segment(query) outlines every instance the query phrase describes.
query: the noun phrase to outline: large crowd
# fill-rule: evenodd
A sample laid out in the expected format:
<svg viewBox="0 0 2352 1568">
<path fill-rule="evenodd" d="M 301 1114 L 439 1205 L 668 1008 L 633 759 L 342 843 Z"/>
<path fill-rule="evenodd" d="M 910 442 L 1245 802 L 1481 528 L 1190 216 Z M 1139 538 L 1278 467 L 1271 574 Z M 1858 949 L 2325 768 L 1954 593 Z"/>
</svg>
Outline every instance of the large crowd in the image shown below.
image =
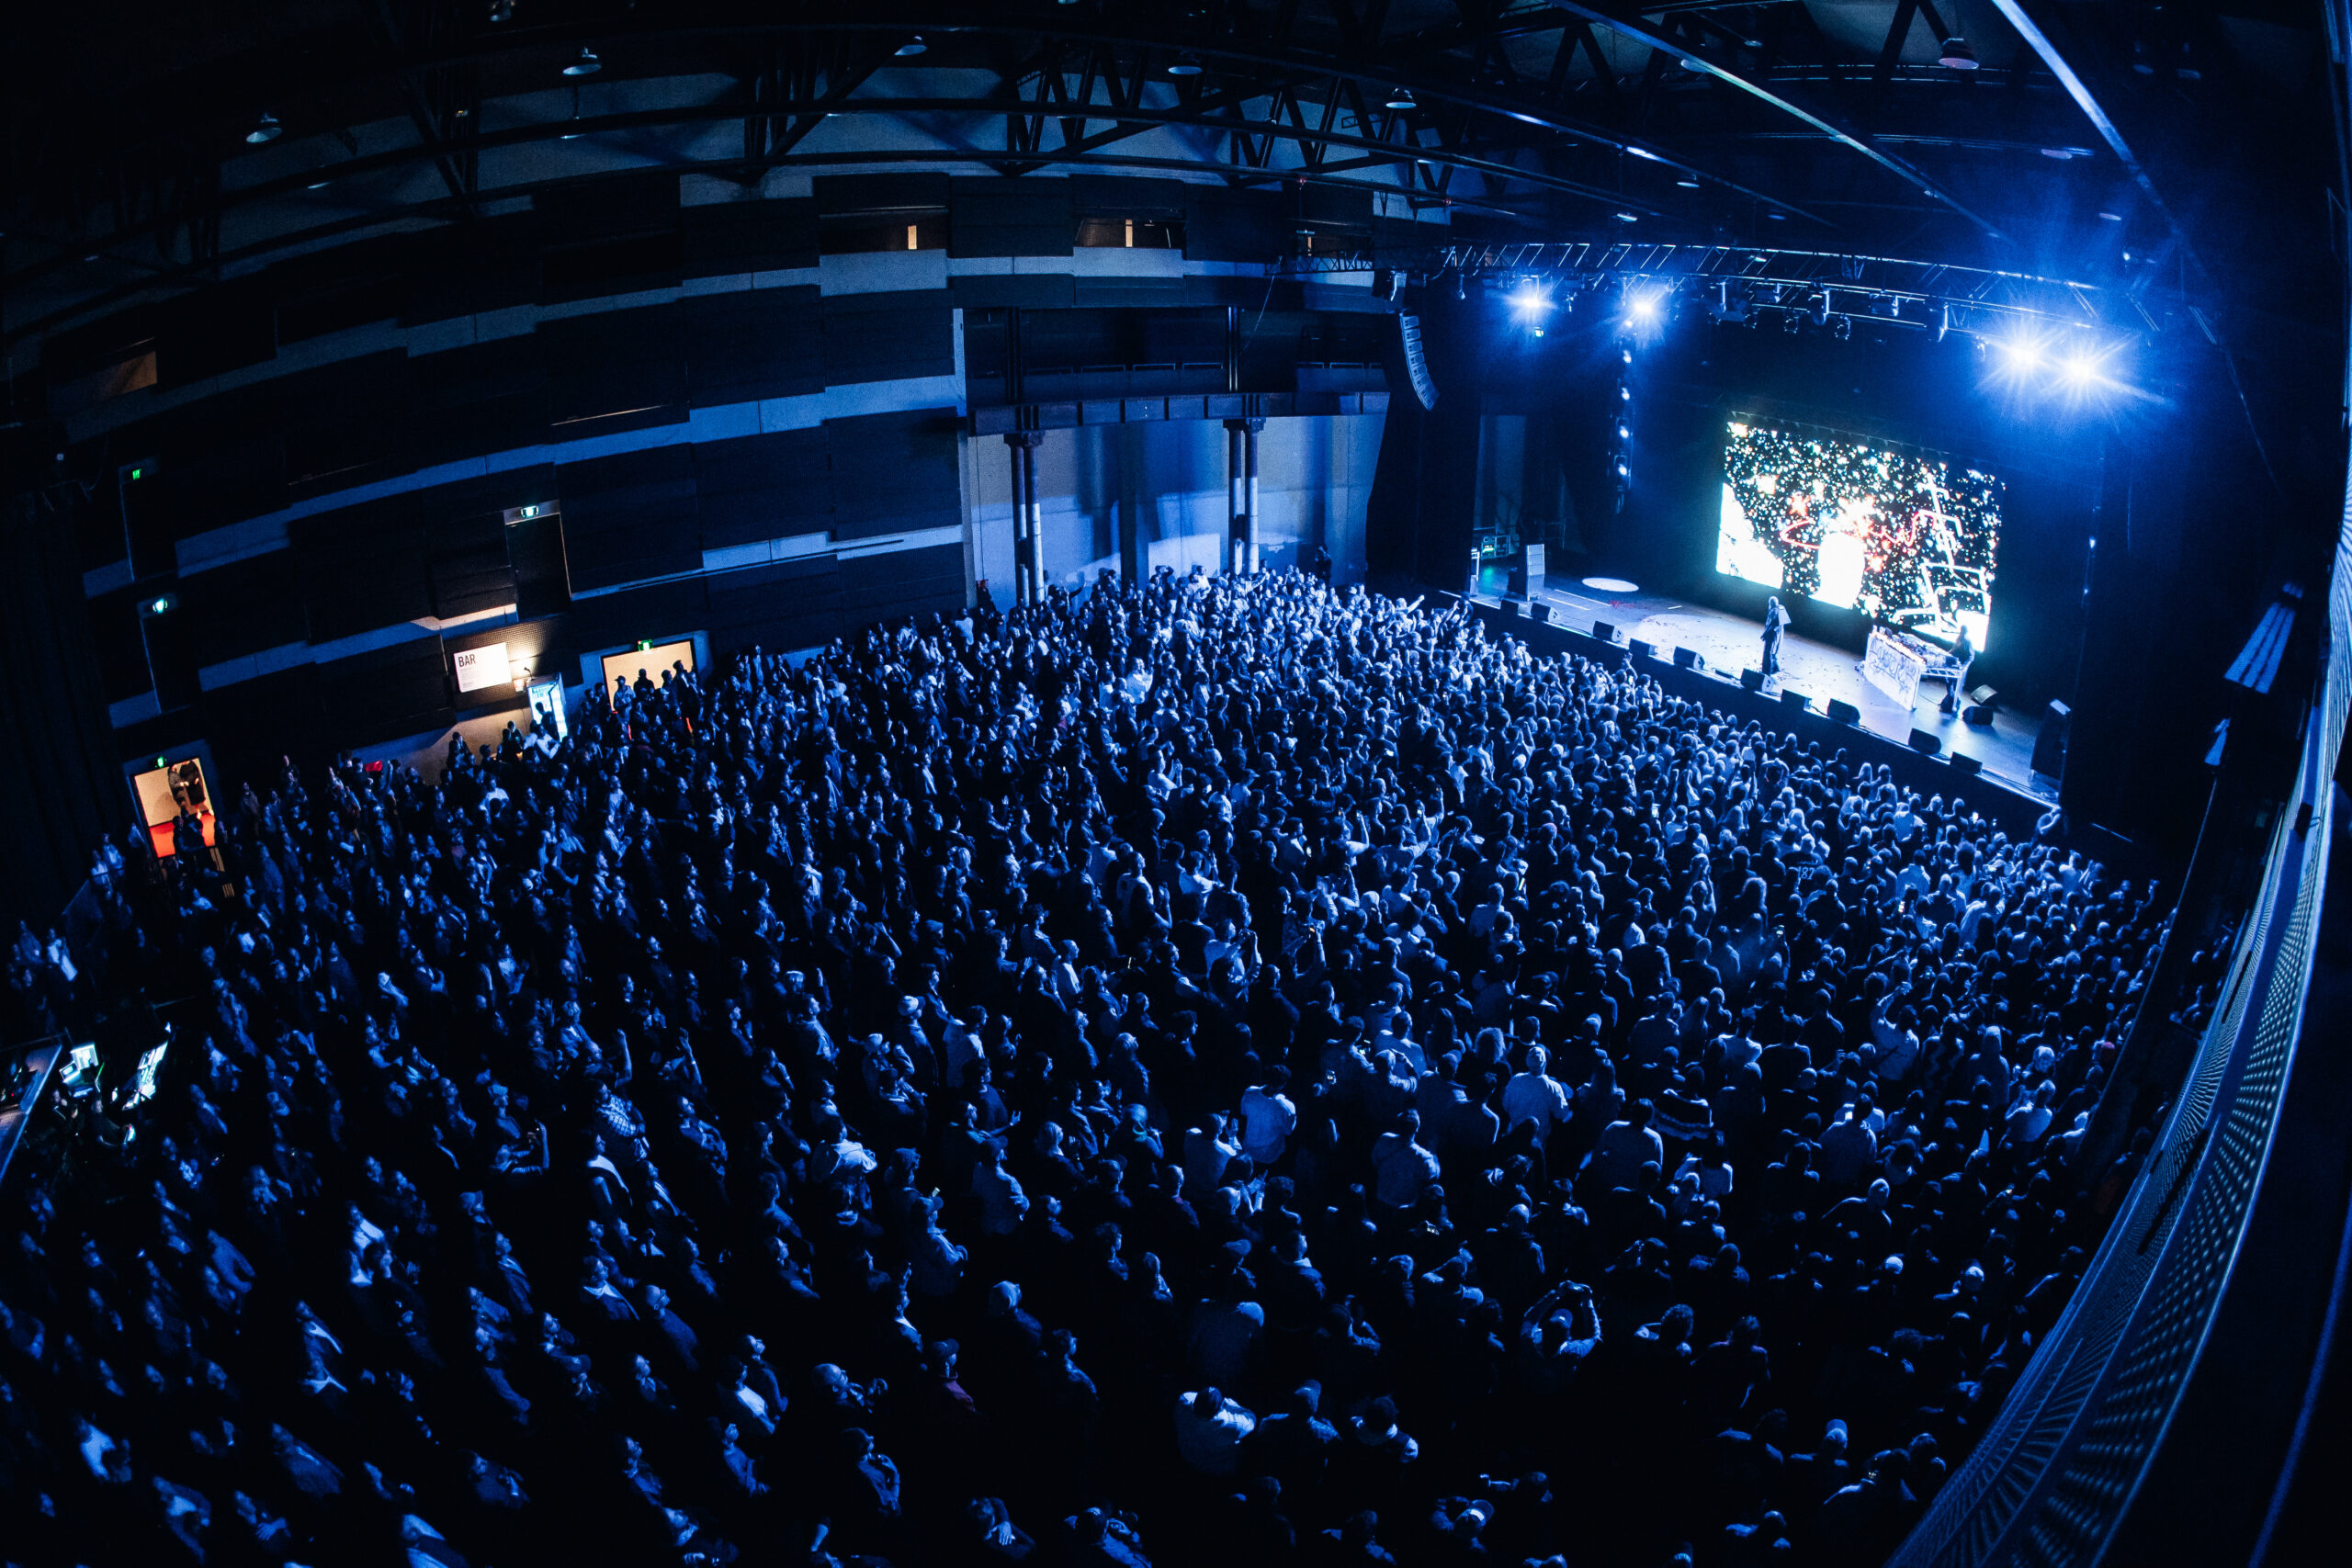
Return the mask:
<svg viewBox="0 0 2352 1568">
<path fill-rule="evenodd" d="M 6 953 L 15 1027 L 111 1042 L 104 1083 L 169 1028 L 154 1097 L 89 1096 L 74 1137 L 11 1173 L 0 1216 L 0 1561 L 39 1564 L 997 1563 L 1873 1563 L 1935 1495 L 2059 1313 L 2105 1216 L 2069 1168 L 2165 919 L 2154 892 L 1837 755 L 1669 695 L 1632 668 L 1536 656 L 1464 617 L 1294 574 L 1159 575 L 1020 609 L 870 629 L 798 660 L 757 653 L 588 694 L 561 741 L 514 733 L 424 778 L 352 761 L 219 807 L 219 859 L 154 859 L 142 834 L 102 852 L 92 889 L 103 913 L 77 955 L 28 930 Z"/>
</svg>

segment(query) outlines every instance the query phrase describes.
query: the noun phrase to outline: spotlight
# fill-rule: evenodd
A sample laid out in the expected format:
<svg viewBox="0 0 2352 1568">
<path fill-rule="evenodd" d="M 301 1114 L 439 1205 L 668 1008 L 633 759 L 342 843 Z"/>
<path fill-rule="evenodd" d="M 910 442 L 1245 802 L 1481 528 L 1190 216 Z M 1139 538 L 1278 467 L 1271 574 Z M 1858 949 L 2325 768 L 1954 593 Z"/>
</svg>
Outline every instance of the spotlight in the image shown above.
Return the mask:
<svg viewBox="0 0 2352 1568">
<path fill-rule="evenodd" d="M 922 55 L 926 51 L 927 47 L 921 35 L 916 35 L 897 48 L 894 52 L 897 57 L 909 58 Z"/>
<path fill-rule="evenodd" d="M 1630 430 L 1625 424 L 1619 424 L 1616 433 L 1619 439 L 1623 440 L 1630 438 Z"/>
<path fill-rule="evenodd" d="M 1831 332 L 1834 338 L 1838 341 L 1846 341 L 1851 337 L 1851 321 L 1849 317 L 1840 315 L 1831 324 Z"/>
<path fill-rule="evenodd" d="M 1617 220 L 1628 224 L 1638 221 L 1638 216 L 1632 212 L 1620 210 L 1614 214 Z"/>
<path fill-rule="evenodd" d="M 512 20 L 514 13 L 514 0 L 492 0 L 489 12 L 490 20 L 494 24 L 505 23 Z"/>
<path fill-rule="evenodd" d="M 1679 187 L 1693 189 L 1699 188 L 1701 182 L 1694 176 L 1686 175 L 1678 179 L 1676 183 Z"/>
<path fill-rule="evenodd" d="M 1458 303 L 1466 299 L 1466 274 L 1458 274 L 1456 278 L 1455 298 Z"/>
<path fill-rule="evenodd" d="M 1633 295 L 1628 299 L 1628 310 L 1632 322 L 1639 324 L 1649 324 L 1657 321 L 1660 310 L 1661 296 L 1655 292 Z"/>
<path fill-rule="evenodd" d="M 1203 68 L 1195 57 L 1187 54 L 1167 66 L 1167 73 L 1171 76 L 1196 76 L 1202 74 Z"/>
<path fill-rule="evenodd" d="M 2098 365 L 2097 360 L 2085 350 L 2077 349 L 2069 354 L 2059 366 L 2062 378 L 2067 386 L 2077 389 L 2086 388 L 2098 378 Z"/>
<path fill-rule="evenodd" d="M 1940 308 L 1936 333 L 1936 341 L 1939 343 L 1945 340 L 1952 327 L 1952 313 L 1951 307 L 1948 301 Z"/>
<path fill-rule="evenodd" d="M 1801 329 L 1801 317 L 1799 312 L 1792 310 L 1784 313 L 1782 319 L 1782 325 L 1785 332 L 1792 334 L 1797 333 Z"/>
<path fill-rule="evenodd" d="M 1819 292 L 1813 304 L 1813 317 L 1816 326 L 1826 326 L 1828 322 L 1831 308 L 1831 292 L 1825 287 Z"/>
<path fill-rule="evenodd" d="M 274 141 L 282 134 L 282 126 L 273 114 L 264 111 L 252 130 L 245 133 L 244 140 L 248 144 L 262 145 Z"/>
<path fill-rule="evenodd" d="M 1410 111 L 1418 107 L 1409 89 L 1398 88 L 1392 93 L 1385 102 L 1385 107 L 1394 111 Z"/>
<path fill-rule="evenodd" d="M 562 68 L 562 75 L 577 78 L 594 74 L 601 70 L 601 62 L 592 49 L 583 44 L 577 58 Z"/>
<path fill-rule="evenodd" d="M 1979 62 L 1973 50 L 1964 39 L 1953 37 L 1944 39 L 1938 64 L 1953 71 L 1973 71 L 1979 68 Z"/>
<path fill-rule="evenodd" d="M 1510 304 L 1516 314 L 1531 321 L 1539 321 L 1554 308 L 1554 302 L 1549 293 L 1532 280 L 1521 284 L 1510 298 Z"/>
<path fill-rule="evenodd" d="M 1629 468 L 1626 464 L 1619 463 L 1616 467 L 1616 472 L 1621 479 L 1629 478 Z"/>
<path fill-rule="evenodd" d="M 1623 150 L 1632 156 L 1647 161 L 1657 162 L 1663 161 L 1657 153 L 1638 146 L 1627 145 Z"/>
</svg>

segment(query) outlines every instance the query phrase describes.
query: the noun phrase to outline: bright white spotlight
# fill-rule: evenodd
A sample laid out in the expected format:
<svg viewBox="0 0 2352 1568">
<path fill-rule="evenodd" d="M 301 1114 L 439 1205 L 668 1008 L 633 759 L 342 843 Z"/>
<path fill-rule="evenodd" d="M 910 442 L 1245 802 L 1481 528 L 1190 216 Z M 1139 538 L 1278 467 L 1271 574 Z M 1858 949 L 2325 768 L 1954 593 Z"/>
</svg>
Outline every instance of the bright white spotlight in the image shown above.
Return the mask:
<svg viewBox="0 0 2352 1568">
<path fill-rule="evenodd" d="M 2032 370 L 2041 364 L 2043 356 L 2042 345 L 2030 336 L 2018 334 L 2000 340 L 1997 344 L 2005 367 L 2013 372 L 2021 373 Z"/>
<path fill-rule="evenodd" d="M 1634 321 L 1644 324 L 1656 322 L 1660 310 L 1660 298 L 1656 292 L 1630 295 L 1628 302 L 1629 315 Z"/>
<path fill-rule="evenodd" d="M 2098 362 L 2085 351 L 2077 350 L 2068 355 L 2059 366 L 2064 381 L 2071 388 L 2086 388 L 2098 378 Z"/>
<path fill-rule="evenodd" d="M 1531 281 L 1523 284 L 1510 296 L 1510 303 L 1515 314 L 1527 321 L 1537 321 L 1548 314 L 1555 306 L 1549 291 Z"/>
</svg>

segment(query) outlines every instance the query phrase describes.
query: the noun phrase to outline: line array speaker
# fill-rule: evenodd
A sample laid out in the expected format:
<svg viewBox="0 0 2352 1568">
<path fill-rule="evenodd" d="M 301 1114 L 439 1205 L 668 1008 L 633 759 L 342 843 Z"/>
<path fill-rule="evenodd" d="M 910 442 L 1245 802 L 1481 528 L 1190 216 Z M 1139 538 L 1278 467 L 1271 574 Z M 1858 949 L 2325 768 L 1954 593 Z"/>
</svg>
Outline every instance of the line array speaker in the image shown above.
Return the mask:
<svg viewBox="0 0 2352 1568">
<path fill-rule="evenodd" d="M 1433 409 L 1438 394 L 1426 363 L 1419 323 L 1416 316 L 1400 314 L 1396 319 L 1399 323 L 1402 351 L 1406 372 L 1417 398 L 1424 410 Z"/>
</svg>

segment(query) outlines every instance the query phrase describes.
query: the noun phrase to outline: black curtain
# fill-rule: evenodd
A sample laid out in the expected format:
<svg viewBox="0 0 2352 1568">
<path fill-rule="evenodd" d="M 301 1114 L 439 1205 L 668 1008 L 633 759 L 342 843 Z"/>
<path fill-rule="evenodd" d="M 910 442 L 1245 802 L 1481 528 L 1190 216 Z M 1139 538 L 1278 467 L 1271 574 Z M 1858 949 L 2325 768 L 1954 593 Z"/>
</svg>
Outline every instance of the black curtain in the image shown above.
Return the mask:
<svg viewBox="0 0 2352 1568">
<path fill-rule="evenodd" d="M 98 838 L 131 820 L 130 798 L 112 754 L 110 724 L 99 689 L 74 536 L 80 510 L 88 503 L 79 486 L 62 482 L 15 490 L 0 511 L 0 805 L 11 824 L 0 862 L 0 914 L 11 928 L 20 919 L 45 930 L 85 879 Z"/>
</svg>

